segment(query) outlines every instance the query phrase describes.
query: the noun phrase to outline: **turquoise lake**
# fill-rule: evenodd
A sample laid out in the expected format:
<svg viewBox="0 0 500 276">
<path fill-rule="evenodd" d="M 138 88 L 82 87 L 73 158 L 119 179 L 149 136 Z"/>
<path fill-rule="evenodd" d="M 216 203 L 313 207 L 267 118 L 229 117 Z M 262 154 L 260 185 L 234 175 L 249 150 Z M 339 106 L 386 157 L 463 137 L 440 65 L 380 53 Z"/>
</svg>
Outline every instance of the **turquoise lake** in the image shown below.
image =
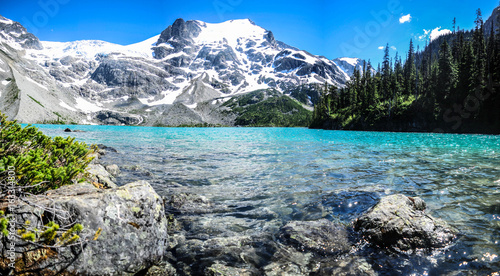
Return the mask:
<svg viewBox="0 0 500 276">
<path fill-rule="evenodd" d="M 500 271 L 500 136 L 488 135 L 471 135 L 335 131 L 313 130 L 302 128 L 155 128 L 145 127 L 36 125 L 45 133 L 52 136 L 71 136 L 90 144 L 103 144 L 114 148 L 119 152 L 106 154 L 102 162 L 118 164 L 124 173 L 116 180 L 121 185 L 140 179 L 148 180 L 161 196 L 180 191 L 201 195 L 214 202 L 234 207 L 233 211 L 214 213 L 192 218 L 207 235 L 214 236 L 242 235 L 270 231 L 289 220 L 312 220 L 324 218 L 348 224 L 384 196 L 397 193 L 421 197 L 427 204 L 427 213 L 446 221 L 461 232 L 457 241 L 448 248 L 429 253 L 414 253 L 403 256 L 393 256 L 371 251 L 362 254 L 381 275 L 397 272 L 407 275 L 461 275 L 489 275 Z M 63 133 L 65 127 L 86 131 L 77 133 Z"/>
</svg>

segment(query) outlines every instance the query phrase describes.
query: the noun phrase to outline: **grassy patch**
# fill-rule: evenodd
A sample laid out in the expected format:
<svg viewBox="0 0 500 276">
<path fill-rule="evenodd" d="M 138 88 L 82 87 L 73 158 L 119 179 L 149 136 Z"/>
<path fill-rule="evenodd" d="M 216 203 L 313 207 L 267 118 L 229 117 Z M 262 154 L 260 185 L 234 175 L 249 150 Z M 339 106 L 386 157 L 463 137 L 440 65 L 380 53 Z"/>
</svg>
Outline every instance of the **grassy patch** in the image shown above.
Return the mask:
<svg viewBox="0 0 500 276">
<path fill-rule="evenodd" d="M 41 106 L 45 108 L 41 103 L 32 97 L 33 96 L 28 95 L 28 97 L 29 97 L 35 102 Z"/>
<path fill-rule="evenodd" d="M 275 90 L 260 90 L 230 99 L 223 106 L 229 107 L 232 111 L 238 114 L 234 124 L 244 126 L 271 127 L 298 127 L 307 126 L 311 123 L 312 117 L 312 112 L 307 110 L 299 103 L 295 100 L 282 94 Z"/>
</svg>

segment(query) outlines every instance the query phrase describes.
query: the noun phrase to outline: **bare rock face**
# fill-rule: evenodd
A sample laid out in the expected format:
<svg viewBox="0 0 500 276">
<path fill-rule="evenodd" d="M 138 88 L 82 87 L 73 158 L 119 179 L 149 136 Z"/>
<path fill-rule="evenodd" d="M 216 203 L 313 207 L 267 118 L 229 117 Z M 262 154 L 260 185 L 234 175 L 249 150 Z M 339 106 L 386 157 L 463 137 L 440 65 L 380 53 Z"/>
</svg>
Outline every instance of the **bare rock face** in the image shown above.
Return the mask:
<svg viewBox="0 0 500 276">
<path fill-rule="evenodd" d="M 24 49 L 36 49 L 41 50 L 43 48 L 38 38 L 31 33 L 27 32 L 26 28 L 23 27 L 20 23 L 12 21 L 0 15 L 0 40 L 13 40 L 21 45 Z"/>
<path fill-rule="evenodd" d="M 389 247 L 400 250 L 407 250 L 419 248 L 424 248 L 429 249 L 443 247 L 449 244 L 456 237 L 456 230 L 452 229 L 446 222 L 425 213 L 426 204 L 423 200 L 417 197 L 410 197 L 400 194 L 383 197 L 380 202 L 355 221 L 354 225 L 355 229 L 360 231 L 371 243 L 381 246 Z"/>
</svg>

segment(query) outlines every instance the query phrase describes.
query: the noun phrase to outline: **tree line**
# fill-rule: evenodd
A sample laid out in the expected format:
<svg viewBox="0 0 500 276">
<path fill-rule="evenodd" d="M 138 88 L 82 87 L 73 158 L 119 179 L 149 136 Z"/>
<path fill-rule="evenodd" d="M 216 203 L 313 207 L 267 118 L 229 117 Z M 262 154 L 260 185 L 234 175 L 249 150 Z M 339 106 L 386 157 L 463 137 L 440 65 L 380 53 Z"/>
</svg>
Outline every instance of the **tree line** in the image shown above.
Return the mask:
<svg viewBox="0 0 500 276">
<path fill-rule="evenodd" d="M 389 43 L 385 48 L 383 62 L 374 69 L 369 61 L 364 63 L 362 69 L 355 68 L 350 81 L 342 89 L 325 84 L 321 97 L 315 106 L 311 128 L 402 131 L 471 132 L 492 133 L 500 133 L 500 46 L 500 20 L 494 23 L 489 32 L 485 32 L 481 11 L 479 8 L 476 13 L 475 28 L 469 31 L 455 29 L 456 19 L 453 20 L 453 32 L 439 37 L 427 44 L 422 51 L 416 50 L 413 41 L 410 39 L 409 50 L 404 62 L 402 57 L 397 54 L 392 59 L 389 53 Z"/>
</svg>

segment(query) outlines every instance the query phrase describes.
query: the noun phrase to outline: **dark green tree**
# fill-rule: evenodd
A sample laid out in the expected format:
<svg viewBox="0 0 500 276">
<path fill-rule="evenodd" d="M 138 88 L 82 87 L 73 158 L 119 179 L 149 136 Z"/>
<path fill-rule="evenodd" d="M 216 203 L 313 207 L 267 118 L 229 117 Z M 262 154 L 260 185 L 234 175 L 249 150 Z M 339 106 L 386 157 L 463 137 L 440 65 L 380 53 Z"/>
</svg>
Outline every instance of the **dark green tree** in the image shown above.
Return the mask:
<svg viewBox="0 0 500 276">
<path fill-rule="evenodd" d="M 439 80 L 437 88 L 437 98 L 438 102 L 443 102 L 451 97 L 451 92 L 455 90 L 455 88 L 457 77 L 457 70 L 455 66 L 449 45 L 446 40 L 441 44 L 439 55 L 438 70 L 438 78 Z"/>
<path fill-rule="evenodd" d="M 404 69 L 404 76 L 405 80 L 404 85 L 404 91 L 406 95 L 407 95 L 415 94 L 416 72 L 415 57 L 415 52 L 413 42 L 414 41 L 410 40 L 409 49 L 407 58 Z"/>
</svg>

